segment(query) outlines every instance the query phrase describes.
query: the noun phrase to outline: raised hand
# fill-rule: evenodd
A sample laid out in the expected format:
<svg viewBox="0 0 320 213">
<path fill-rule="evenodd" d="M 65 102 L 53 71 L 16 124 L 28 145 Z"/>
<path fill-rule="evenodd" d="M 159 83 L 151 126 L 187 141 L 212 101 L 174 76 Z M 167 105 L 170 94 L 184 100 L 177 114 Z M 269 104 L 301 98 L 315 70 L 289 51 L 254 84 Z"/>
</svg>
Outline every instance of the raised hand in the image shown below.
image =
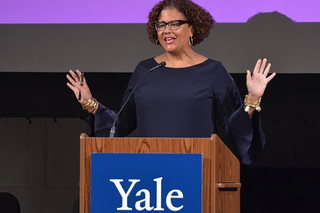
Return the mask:
<svg viewBox="0 0 320 213">
<path fill-rule="evenodd" d="M 248 97 L 247 97 L 250 101 L 255 102 L 259 100 L 262 96 L 263 95 L 267 85 L 271 80 L 275 77 L 276 73 L 272 73 L 272 74 L 268 76 L 269 70 L 270 72 L 271 65 L 269 62 L 267 65 L 267 60 L 265 57 L 263 60 L 259 59 L 256 64 L 252 73 L 248 70 L 247 69 L 246 83 L 248 91 Z"/>
<path fill-rule="evenodd" d="M 69 81 L 68 83 L 67 81 L 67 86 L 73 91 L 77 99 L 79 98 L 80 91 L 81 93 L 81 98 L 78 102 L 82 102 L 92 98 L 92 95 L 90 90 L 86 82 L 86 81 L 85 77 L 83 80 L 83 84 L 81 87 L 80 83 L 80 79 L 81 73 L 78 69 L 76 72 L 70 70 L 66 77 Z"/>
</svg>

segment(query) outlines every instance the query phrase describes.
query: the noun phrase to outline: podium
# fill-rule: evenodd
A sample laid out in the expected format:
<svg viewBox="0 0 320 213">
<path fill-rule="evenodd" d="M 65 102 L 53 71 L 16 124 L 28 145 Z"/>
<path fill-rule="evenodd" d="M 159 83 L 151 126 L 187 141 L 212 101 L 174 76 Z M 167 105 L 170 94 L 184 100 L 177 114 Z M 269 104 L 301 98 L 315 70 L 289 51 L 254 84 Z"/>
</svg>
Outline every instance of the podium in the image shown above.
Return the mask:
<svg viewBox="0 0 320 213">
<path fill-rule="evenodd" d="M 211 138 L 105 138 L 89 137 L 83 132 L 80 137 L 80 195 L 79 202 L 80 213 L 90 213 L 90 195 L 91 173 L 91 154 L 96 153 L 171 153 L 202 154 L 202 213 L 240 213 L 240 165 L 239 161 L 220 139 L 217 135 L 213 134 Z"/>
</svg>

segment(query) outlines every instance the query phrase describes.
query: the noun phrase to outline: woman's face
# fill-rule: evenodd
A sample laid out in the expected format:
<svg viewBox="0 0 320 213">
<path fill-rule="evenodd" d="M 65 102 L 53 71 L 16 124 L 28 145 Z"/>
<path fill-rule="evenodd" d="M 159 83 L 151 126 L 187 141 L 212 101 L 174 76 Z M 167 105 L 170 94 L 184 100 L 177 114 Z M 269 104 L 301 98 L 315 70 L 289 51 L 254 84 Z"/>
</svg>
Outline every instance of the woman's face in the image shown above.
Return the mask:
<svg viewBox="0 0 320 213">
<path fill-rule="evenodd" d="M 188 48 L 190 48 L 189 43 L 189 37 L 192 36 L 192 27 L 190 27 L 187 23 L 185 24 L 181 24 L 179 29 L 175 30 L 171 30 L 168 24 L 163 31 L 157 31 L 158 37 L 158 39 L 162 47 L 168 52 L 177 53 L 182 52 Z M 174 20 L 182 20 L 186 21 L 186 18 L 182 13 L 175 9 L 164 9 L 160 14 L 158 22 L 167 22 L 167 23 Z"/>
</svg>

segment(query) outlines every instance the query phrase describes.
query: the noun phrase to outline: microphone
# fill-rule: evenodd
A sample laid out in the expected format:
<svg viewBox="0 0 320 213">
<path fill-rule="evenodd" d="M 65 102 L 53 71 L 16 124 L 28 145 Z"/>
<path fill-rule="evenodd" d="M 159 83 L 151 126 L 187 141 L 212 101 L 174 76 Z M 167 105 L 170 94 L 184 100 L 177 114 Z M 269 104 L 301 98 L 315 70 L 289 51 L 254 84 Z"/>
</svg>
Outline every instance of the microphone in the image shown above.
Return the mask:
<svg viewBox="0 0 320 213">
<path fill-rule="evenodd" d="M 130 98 L 139 84 L 146 74 L 147 74 L 157 69 L 165 66 L 166 64 L 166 62 L 162 62 L 160 63 L 154 67 L 150 69 L 142 75 L 136 84 L 127 98 L 120 109 L 115 118 L 112 126 L 110 132 L 109 137 L 112 138 L 113 138 L 116 130 L 115 129 L 115 124 L 117 120 L 119 115 Z"/>
</svg>

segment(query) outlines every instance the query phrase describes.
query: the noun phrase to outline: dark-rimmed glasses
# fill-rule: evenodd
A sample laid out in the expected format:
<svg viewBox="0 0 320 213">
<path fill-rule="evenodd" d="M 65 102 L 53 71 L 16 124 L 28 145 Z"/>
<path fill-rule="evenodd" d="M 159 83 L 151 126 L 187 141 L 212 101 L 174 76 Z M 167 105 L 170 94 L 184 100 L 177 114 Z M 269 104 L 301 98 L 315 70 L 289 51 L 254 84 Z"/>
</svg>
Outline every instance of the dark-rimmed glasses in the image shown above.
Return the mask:
<svg viewBox="0 0 320 213">
<path fill-rule="evenodd" d="M 165 22 L 161 21 L 160 22 L 156 21 L 155 24 L 155 29 L 158 31 L 164 31 L 167 25 L 168 25 L 171 30 L 178 30 L 182 24 L 188 23 L 188 21 L 182 20 L 173 20 L 169 22 Z"/>
</svg>

